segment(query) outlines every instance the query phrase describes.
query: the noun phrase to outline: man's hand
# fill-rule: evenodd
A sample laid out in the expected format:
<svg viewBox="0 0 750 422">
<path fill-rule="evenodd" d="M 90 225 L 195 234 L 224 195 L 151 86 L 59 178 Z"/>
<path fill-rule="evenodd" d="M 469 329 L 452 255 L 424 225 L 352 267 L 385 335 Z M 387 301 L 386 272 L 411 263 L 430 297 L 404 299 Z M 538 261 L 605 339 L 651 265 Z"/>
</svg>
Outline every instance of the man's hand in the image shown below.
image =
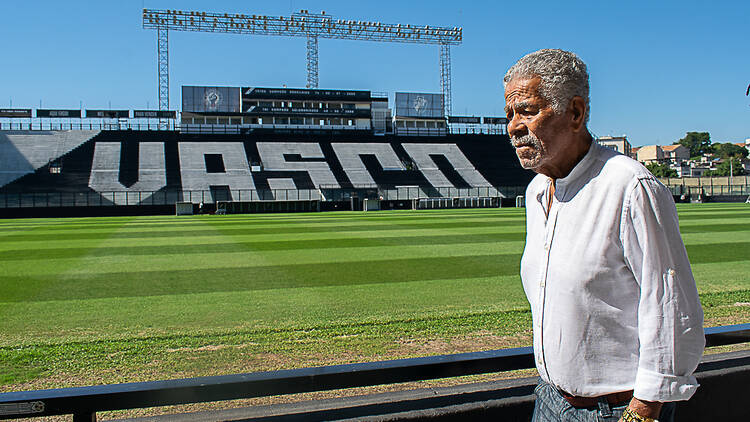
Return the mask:
<svg viewBox="0 0 750 422">
<path fill-rule="evenodd" d="M 633 397 L 628 406 L 628 408 L 634 411 L 639 415 L 647 418 L 656 419 L 659 417 L 663 403 L 659 402 L 645 401 Z M 622 422 L 622 417 L 619 421 Z"/>
</svg>

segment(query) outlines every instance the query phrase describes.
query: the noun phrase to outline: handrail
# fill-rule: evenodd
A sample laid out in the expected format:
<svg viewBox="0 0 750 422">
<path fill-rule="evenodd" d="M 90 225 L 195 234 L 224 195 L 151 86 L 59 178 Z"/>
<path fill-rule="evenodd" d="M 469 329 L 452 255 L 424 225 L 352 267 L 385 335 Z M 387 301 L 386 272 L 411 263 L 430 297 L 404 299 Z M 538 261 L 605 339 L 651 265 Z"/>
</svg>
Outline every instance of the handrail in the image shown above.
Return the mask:
<svg viewBox="0 0 750 422">
<path fill-rule="evenodd" d="M 268 124 L 202 124 L 182 123 L 171 119 L 164 124 L 157 119 L 141 120 L 136 119 L 119 122 L 89 121 L 85 120 L 56 122 L 50 121 L 39 121 L 9 122 L 0 120 L 0 131 L 72 131 L 95 130 L 118 131 L 169 131 L 190 134 L 244 134 L 256 131 L 308 131 L 324 133 L 335 132 L 375 132 L 372 127 L 360 127 L 353 125 L 324 125 Z M 506 126 L 496 127 L 479 126 L 448 126 L 441 128 L 397 128 L 392 134 L 415 136 L 476 135 L 507 135 Z"/>
<path fill-rule="evenodd" d="M 258 397 L 368 386 L 533 368 L 534 364 L 532 347 L 517 348 L 415 358 L 308 368 L 182 379 L 41 390 L 0 393 L 0 419 L 74 414 L 74 421 L 96 421 L 96 412 Z M 750 341 L 750 323 L 726 326 L 705 328 L 706 346 L 734 344 Z"/>
</svg>

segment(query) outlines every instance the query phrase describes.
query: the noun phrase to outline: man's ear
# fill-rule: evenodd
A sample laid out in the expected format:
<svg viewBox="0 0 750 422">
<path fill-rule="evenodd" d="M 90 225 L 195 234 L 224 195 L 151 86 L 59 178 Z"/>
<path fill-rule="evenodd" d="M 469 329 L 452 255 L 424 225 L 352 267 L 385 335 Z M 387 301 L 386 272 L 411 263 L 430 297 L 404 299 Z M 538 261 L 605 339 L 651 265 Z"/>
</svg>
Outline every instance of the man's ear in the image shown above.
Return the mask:
<svg viewBox="0 0 750 422">
<path fill-rule="evenodd" d="M 572 117 L 571 123 L 573 131 L 576 132 L 580 131 L 585 125 L 585 117 L 586 107 L 585 102 L 583 98 L 579 96 L 574 96 L 571 100 L 568 108 L 571 113 Z"/>
</svg>

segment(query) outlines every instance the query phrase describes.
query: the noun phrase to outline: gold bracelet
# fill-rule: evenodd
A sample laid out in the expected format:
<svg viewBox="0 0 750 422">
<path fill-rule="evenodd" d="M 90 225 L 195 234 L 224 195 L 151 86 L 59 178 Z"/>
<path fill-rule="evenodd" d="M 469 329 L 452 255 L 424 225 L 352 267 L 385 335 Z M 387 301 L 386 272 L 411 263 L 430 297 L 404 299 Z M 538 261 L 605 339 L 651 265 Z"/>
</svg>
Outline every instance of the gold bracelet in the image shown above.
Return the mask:
<svg viewBox="0 0 750 422">
<path fill-rule="evenodd" d="M 625 422 L 658 422 L 658 420 L 651 418 L 643 417 L 633 410 L 629 408 L 626 408 L 622 416 L 622 420 Z"/>
</svg>

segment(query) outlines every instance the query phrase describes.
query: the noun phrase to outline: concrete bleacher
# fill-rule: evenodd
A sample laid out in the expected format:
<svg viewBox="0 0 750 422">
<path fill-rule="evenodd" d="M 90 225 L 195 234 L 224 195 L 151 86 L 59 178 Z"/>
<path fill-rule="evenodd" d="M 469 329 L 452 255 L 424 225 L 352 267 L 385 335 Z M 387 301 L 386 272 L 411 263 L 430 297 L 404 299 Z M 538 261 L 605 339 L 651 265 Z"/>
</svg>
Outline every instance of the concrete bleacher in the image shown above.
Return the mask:
<svg viewBox="0 0 750 422">
<path fill-rule="evenodd" d="M 0 133 L 0 188 L 28 174 L 32 173 L 74 149 L 97 135 L 99 131 L 8 131 Z"/>
<path fill-rule="evenodd" d="M 364 187 L 376 185 L 376 183 L 363 161 L 362 156 L 365 155 L 375 157 L 384 171 L 404 171 L 406 169 L 390 144 L 384 143 L 378 144 L 372 143 L 368 144 L 352 143 L 333 143 L 332 147 L 336 154 L 349 180 L 353 187 Z"/>
<path fill-rule="evenodd" d="M 455 144 L 418 144 L 404 143 L 403 147 L 416 163 L 419 169 L 425 176 L 432 186 L 437 188 L 444 187 L 453 187 L 456 185 L 448 180 L 444 172 L 440 170 L 432 156 L 437 155 L 441 155 L 447 159 L 455 170 L 463 179 L 469 187 L 490 187 L 492 186 L 476 169 Z"/>
</svg>

